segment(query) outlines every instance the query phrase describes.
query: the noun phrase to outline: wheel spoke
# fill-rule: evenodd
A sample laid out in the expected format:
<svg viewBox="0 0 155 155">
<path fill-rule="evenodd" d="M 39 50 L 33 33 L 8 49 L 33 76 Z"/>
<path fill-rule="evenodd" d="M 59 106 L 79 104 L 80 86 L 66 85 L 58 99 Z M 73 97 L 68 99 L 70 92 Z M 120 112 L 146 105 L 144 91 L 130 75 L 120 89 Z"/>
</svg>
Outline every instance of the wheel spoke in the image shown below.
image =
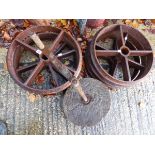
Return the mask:
<svg viewBox="0 0 155 155">
<path fill-rule="evenodd" d="M 149 54 L 152 54 L 152 51 L 150 50 L 136 50 L 138 51 L 134 50 L 130 50 L 130 56 L 145 56 Z"/>
<path fill-rule="evenodd" d="M 125 45 L 125 42 L 123 32 L 122 25 L 120 25 L 119 28 L 119 35 L 117 35 L 117 40 L 118 50 L 121 46 Z"/>
<path fill-rule="evenodd" d="M 66 45 L 66 43 L 64 43 L 61 45 L 60 46 L 55 52 L 55 55 L 59 54 L 64 48 Z"/>
<path fill-rule="evenodd" d="M 34 81 L 37 76 L 42 70 L 45 65 L 44 61 L 40 61 L 36 67 L 27 80 L 26 80 L 24 84 L 30 86 Z"/>
<path fill-rule="evenodd" d="M 54 84 L 56 87 L 60 85 L 59 84 L 58 79 L 56 73 L 53 68 L 51 64 L 48 64 L 50 71 L 52 75 L 53 81 L 54 79 Z"/>
<path fill-rule="evenodd" d="M 96 56 L 99 57 L 105 57 L 116 56 L 120 53 L 116 50 L 96 50 Z"/>
<path fill-rule="evenodd" d="M 132 68 L 141 69 L 139 70 L 144 69 L 144 66 L 143 65 L 132 60 L 128 60 L 129 66 L 134 67 Z"/>
<path fill-rule="evenodd" d="M 17 69 L 17 72 L 20 73 L 28 71 L 32 69 L 36 66 L 37 66 L 38 62 L 34 62 L 34 63 L 27 66 L 24 66 Z"/>
<path fill-rule="evenodd" d="M 122 66 L 123 76 L 125 81 L 131 81 L 131 77 L 129 65 L 128 60 L 128 58 L 124 57 L 122 59 Z"/>
<path fill-rule="evenodd" d="M 120 25 L 120 28 L 121 40 L 122 45 L 125 45 L 125 41 L 123 33 L 122 25 Z"/>
<path fill-rule="evenodd" d="M 64 35 L 64 31 L 62 30 L 58 35 L 54 41 L 49 49 L 50 52 L 54 51 L 62 39 Z"/>
<path fill-rule="evenodd" d="M 65 58 L 74 54 L 75 52 L 74 48 L 73 50 L 71 50 L 67 52 L 63 53 L 59 53 L 57 56 L 59 57 L 57 58 Z"/>
<path fill-rule="evenodd" d="M 38 54 L 37 51 L 36 53 L 37 49 L 31 46 L 26 43 L 23 43 L 25 42 L 18 40 L 20 39 L 16 39 L 14 40 L 28 50 L 31 50 L 29 51 L 33 52 L 34 55 L 38 56 Z"/>
</svg>

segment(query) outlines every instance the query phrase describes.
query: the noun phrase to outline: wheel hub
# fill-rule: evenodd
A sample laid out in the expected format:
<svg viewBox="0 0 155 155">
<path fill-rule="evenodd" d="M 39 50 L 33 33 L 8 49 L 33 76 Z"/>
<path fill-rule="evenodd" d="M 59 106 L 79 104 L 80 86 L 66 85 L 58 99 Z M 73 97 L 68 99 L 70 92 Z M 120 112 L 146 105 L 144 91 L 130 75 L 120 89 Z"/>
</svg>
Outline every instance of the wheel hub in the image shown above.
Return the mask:
<svg viewBox="0 0 155 155">
<path fill-rule="evenodd" d="M 121 55 L 125 57 L 128 56 L 129 56 L 130 52 L 129 48 L 125 46 L 122 46 L 120 49 L 120 51 Z"/>
</svg>

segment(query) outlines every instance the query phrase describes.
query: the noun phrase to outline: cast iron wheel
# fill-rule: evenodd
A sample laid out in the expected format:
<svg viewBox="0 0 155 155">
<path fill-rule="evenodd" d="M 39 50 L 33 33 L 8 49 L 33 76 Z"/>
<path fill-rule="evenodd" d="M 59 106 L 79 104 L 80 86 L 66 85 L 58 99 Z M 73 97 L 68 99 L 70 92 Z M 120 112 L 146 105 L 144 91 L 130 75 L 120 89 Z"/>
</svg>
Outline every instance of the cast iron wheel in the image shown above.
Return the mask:
<svg viewBox="0 0 155 155">
<path fill-rule="evenodd" d="M 7 58 L 7 64 L 9 72 L 16 83 L 26 90 L 37 94 L 46 95 L 59 93 L 69 87 L 71 84 L 60 72 L 55 70 L 52 66 L 50 61 L 48 57 L 45 56 L 37 53 L 41 52 L 40 51 L 30 37 L 32 33 L 36 33 L 45 45 L 45 48 L 48 53 L 53 52 L 62 63 L 65 64 L 75 77 L 79 77 L 78 76 L 81 70 L 82 62 L 82 53 L 80 48 L 78 44 L 74 38 L 69 34 L 61 29 L 55 28 L 48 26 L 37 26 L 28 29 L 19 34 L 14 40 L 11 45 L 8 51 Z M 55 48 L 51 50 L 50 48 L 53 43 Z"/>
<path fill-rule="evenodd" d="M 137 30 L 129 26 L 125 25 L 114 24 L 114 25 L 109 26 L 100 30 L 94 37 L 90 44 L 85 56 L 86 66 L 89 75 L 92 77 L 96 78 L 105 83 L 111 87 L 126 86 L 128 86 L 142 79 L 147 75 L 151 68 L 153 63 L 153 53 L 150 45 L 146 38 Z"/>
</svg>

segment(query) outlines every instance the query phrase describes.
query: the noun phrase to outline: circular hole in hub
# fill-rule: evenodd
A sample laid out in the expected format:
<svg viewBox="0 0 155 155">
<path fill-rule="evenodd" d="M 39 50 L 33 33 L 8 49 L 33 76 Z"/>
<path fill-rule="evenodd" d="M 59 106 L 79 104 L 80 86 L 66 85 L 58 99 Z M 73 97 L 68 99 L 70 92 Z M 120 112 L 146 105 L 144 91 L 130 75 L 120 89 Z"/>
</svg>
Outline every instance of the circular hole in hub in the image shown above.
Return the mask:
<svg viewBox="0 0 155 155">
<path fill-rule="evenodd" d="M 125 47 L 121 48 L 121 53 L 126 56 L 127 55 L 129 54 L 129 49 Z"/>
</svg>

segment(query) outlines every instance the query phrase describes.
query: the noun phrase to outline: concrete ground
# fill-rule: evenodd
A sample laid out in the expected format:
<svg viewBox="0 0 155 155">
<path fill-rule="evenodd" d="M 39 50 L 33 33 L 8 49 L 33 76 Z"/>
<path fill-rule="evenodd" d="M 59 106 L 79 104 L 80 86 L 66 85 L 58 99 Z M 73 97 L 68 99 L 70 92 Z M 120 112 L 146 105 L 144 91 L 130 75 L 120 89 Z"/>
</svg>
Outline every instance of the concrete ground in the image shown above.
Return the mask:
<svg viewBox="0 0 155 155">
<path fill-rule="evenodd" d="M 5 68 L 5 62 L 7 50 L 2 48 L 0 50 L 0 120 L 6 121 L 8 128 L 8 134 L 23 135 L 28 134 L 32 135 L 36 134 L 37 135 L 48 134 L 55 135 L 59 134 L 60 135 L 85 135 L 92 134 L 90 135 L 103 134 L 109 135 L 134 134 L 155 134 L 155 69 L 152 69 L 146 78 L 141 82 L 136 84 L 131 87 L 127 88 L 123 88 L 111 91 L 111 96 L 112 100 L 111 104 L 111 108 L 109 112 L 106 117 L 102 119 L 102 121 L 95 126 L 91 127 L 86 127 L 82 128 L 73 124 L 64 118 L 64 115 L 61 108 L 62 102 L 62 95 L 53 96 L 45 97 L 38 96 L 33 103 L 30 98 L 30 94 L 26 91 L 21 88 L 13 81 L 8 72 Z M 155 50 L 155 36 L 152 34 L 144 33 L 149 40 L 154 50 Z"/>
</svg>

